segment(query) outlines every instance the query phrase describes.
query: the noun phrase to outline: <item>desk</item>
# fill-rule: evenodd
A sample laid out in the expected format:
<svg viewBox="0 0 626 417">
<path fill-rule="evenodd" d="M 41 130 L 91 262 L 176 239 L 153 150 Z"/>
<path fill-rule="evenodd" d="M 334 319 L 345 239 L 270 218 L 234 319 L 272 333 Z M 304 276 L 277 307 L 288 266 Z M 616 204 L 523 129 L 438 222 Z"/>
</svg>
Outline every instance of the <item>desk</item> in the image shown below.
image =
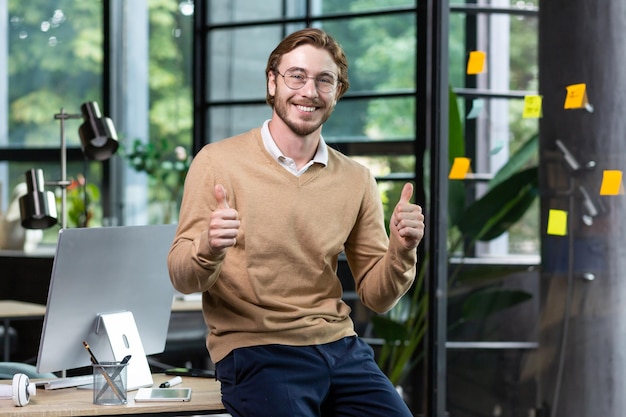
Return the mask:
<svg viewBox="0 0 626 417">
<path fill-rule="evenodd" d="M 174 297 L 172 308 L 172 312 L 202 312 L 202 302 L 201 298 L 197 298 L 183 299 L 176 297 Z"/>
<path fill-rule="evenodd" d="M 219 414 L 226 413 L 221 401 L 220 384 L 215 379 L 203 378 L 183 377 L 183 382 L 178 386 L 192 388 L 192 396 L 190 402 L 148 402 L 134 403 L 134 397 L 137 391 L 129 391 L 128 396 L 128 404 L 116 406 L 101 406 L 93 404 L 93 394 L 91 390 L 72 388 L 53 390 L 37 389 L 37 395 L 30 397 L 30 403 L 24 407 L 14 407 L 12 400 L 0 400 L 0 416 L 19 416 L 42 417 L 119 415 L 149 415 L 173 416 Z M 162 382 L 172 377 L 163 374 L 153 374 L 155 388 Z M 9 383 L 12 381 L 4 381 L 2 383 Z"/>
<path fill-rule="evenodd" d="M 45 316 L 47 306 L 28 302 L 9 300 L 0 300 L 0 320 L 5 327 L 4 350 L 2 361 L 6 362 L 10 362 L 10 340 L 8 336 L 8 330 L 12 321 L 18 320 L 41 319 Z M 202 302 L 200 298 L 195 298 L 189 300 L 174 298 L 172 306 L 172 314 L 198 314 L 200 319 L 196 320 L 202 325 L 202 329 L 205 329 L 202 316 Z M 205 336 L 201 334 L 202 341 Z M 204 341 L 201 346 L 204 348 Z M 189 318 L 185 317 L 186 322 Z"/>
<path fill-rule="evenodd" d="M 44 317 L 47 308 L 43 305 L 33 303 L 9 300 L 0 300 L 0 319 L 3 323 L 5 329 L 3 361 L 7 362 L 10 361 L 10 341 L 8 335 L 8 331 L 11 321 L 18 320 L 35 319 L 39 319 Z"/>
</svg>

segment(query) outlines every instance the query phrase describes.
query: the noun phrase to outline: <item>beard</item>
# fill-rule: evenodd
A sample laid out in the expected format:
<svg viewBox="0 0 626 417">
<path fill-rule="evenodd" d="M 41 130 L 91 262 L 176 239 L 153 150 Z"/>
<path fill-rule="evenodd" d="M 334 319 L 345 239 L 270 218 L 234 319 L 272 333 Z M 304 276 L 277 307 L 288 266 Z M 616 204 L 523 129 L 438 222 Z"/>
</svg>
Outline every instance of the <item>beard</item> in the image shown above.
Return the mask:
<svg viewBox="0 0 626 417">
<path fill-rule="evenodd" d="M 289 102 L 276 100 L 274 107 L 276 113 L 281 120 L 296 134 L 300 136 L 308 136 L 317 130 L 328 120 L 334 109 L 333 107 L 327 108 L 323 108 L 323 113 L 320 119 L 316 121 L 312 120 L 309 121 L 305 120 L 295 120 L 289 117 L 289 109 L 291 105 Z M 318 110 L 314 111 L 318 113 Z"/>
</svg>

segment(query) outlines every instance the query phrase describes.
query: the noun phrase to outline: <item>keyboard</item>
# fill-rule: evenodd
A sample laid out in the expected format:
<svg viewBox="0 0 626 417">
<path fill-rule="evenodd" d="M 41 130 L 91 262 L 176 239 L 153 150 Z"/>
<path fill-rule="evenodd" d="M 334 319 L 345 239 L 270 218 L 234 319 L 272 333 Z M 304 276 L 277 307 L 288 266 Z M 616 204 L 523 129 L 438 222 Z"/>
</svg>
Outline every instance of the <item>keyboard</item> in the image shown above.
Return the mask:
<svg viewBox="0 0 626 417">
<path fill-rule="evenodd" d="M 88 385 L 93 383 L 93 374 L 77 376 L 70 377 L 60 378 L 38 381 L 36 385 L 39 386 L 43 386 L 46 390 L 50 390 Z"/>
</svg>

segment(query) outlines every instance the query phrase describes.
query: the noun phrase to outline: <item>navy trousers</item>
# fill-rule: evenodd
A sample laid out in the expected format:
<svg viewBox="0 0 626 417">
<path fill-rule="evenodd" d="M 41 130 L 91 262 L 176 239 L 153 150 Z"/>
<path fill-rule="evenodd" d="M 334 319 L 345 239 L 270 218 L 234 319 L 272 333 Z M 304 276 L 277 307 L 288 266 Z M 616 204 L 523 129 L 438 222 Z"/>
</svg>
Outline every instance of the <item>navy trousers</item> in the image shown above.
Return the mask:
<svg viewBox="0 0 626 417">
<path fill-rule="evenodd" d="M 349 337 L 328 344 L 300 347 L 296 346 L 270 345 L 236 349 L 216 364 L 216 375 L 222 386 L 222 402 L 232 417 L 413 417 L 408 408 L 386 376 L 381 372 L 374 360 L 372 348 L 357 337 Z"/>
</svg>

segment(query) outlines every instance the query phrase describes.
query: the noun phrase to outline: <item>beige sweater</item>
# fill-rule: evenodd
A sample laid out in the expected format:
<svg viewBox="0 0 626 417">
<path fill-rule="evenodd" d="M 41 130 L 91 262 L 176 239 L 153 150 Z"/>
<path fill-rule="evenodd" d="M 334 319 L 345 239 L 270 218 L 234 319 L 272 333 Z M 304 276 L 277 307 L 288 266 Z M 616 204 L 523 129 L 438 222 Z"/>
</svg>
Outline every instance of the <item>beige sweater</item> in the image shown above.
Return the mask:
<svg viewBox="0 0 626 417">
<path fill-rule="evenodd" d="M 349 308 L 342 300 L 342 288 L 336 273 L 339 254 L 345 252 L 355 280 L 356 290 L 363 303 L 377 313 L 390 309 L 409 288 L 415 278 L 416 250 L 407 250 L 394 240 L 390 242 L 385 231 L 382 206 L 375 180 L 366 168 L 329 147 L 328 165 L 314 164 L 301 177 L 296 177 L 278 164 L 264 148 L 259 128 L 241 135 L 205 146 L 195 157 L 187 176 L 177 232 L 168 257 L 170 276 L 175 288 L 184 293 L 203 292 L 203 309 L 205 320 L 210 329 L 207 344 L 212 359 L 215 363 L 237 347 L 269 344 L 306 345 L 327 343 L 355 334 Z M 221 256 L 211 255 L 208 249 L 208 225 L 210 211 L 215 210 L 214 186 L 219 182 L 226 189 L 229 205 L 238 211 L 241 225 L 236 245 Z"/>
</svg>

